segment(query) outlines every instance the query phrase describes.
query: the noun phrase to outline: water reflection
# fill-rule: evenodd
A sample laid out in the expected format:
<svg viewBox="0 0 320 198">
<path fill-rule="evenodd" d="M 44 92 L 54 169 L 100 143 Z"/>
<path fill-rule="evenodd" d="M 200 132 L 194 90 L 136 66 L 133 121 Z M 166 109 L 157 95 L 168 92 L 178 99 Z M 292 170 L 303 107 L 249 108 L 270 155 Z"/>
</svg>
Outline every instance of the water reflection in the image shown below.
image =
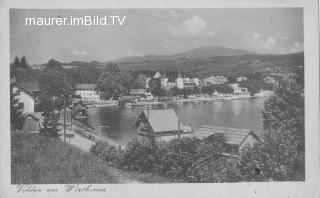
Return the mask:
<svg viewBox="0 0 320 198">
<path fill-rule="evenodd" d="M 151 109 L 161 109 L 174 108 L 180 120 L 185 124 L 189 124 L 196 130 L 202 125 L 206 124 L 220 126 L 243 128 L 252 129 L 255 131 L 259 131 L 262 127 L 261 116 L 261 111 L 263 108 L 263 98 L 258 98 L 254 99 L 247 99 L 224 101 L 217 101 L 211 102 L 207 101 L 171 103 L 154 105 L 149 107 Z M 101 130 L 102 134 L 110 137 L 122 144 L 126 143 L 131 139 L 136 136 L 136 132 L 133 126 L 140 113 L 145 107 L 140 106 L 138 107 L 99 107 L 89 108 L 88 120 L 90 124 L 94 126 L 103 126 L 108 125 L 112 129 L 108 131 Z"/>
</svg>

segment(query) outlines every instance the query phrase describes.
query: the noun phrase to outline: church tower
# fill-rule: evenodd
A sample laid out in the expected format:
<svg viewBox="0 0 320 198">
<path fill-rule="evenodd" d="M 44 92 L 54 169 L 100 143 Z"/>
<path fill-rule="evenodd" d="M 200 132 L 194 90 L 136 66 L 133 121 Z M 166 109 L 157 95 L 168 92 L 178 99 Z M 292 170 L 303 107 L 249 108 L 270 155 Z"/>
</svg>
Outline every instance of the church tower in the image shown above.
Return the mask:
<svg viewBox="0 0 320 198">
<path fill-rule="evenodd" d="M 183 89 L 184 87 L 183 76 L 182 78 L 181 72 L 179 67 L 178 76 L 176 80 L 177 87 L 180 89 Z"/>
</svg>

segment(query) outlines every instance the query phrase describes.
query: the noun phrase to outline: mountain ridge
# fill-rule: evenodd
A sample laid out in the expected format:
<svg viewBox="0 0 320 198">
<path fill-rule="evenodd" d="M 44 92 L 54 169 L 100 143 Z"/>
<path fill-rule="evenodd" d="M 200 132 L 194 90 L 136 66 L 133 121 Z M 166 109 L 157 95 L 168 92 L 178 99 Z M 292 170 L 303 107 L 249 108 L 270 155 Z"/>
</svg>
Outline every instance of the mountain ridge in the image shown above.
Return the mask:
<svg viewBox="0 0 320 198">
<path fill-rule="evenodd" d="M 228 47 L 216 46 L 205 46 L 203 47 L 199 47 L 188 50 L 182 52 L 176 53 L 169 55 L 156 55 L 152 54 L 143 56 L 130 56 L 117 59 L 116 58 L 113 62 L 119 63 L 124 62 L 137 62 L 148 61 L 167 60 L 173 60 L 187 58 L 187 59 L 202 58 L 206 58 L 220 56 L 225 56 L 246 55 L 251 55 L 258 54 L 258 53 L 246 50 L 229 48 Z"/>
</svg>

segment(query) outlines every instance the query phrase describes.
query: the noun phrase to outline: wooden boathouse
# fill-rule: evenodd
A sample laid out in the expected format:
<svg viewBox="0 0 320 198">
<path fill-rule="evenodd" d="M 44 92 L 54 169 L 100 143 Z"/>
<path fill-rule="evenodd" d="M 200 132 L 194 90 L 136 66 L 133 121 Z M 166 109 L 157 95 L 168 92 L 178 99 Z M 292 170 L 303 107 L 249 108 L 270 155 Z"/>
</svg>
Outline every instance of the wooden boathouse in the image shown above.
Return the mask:
<svg viewBox="0 0 320 198">
<path fill-rule="evenodd" d="M 185 126 L 183 126 L 178 117 L 173 109 L 153 110 L 146 109 L 142 111 L 135 122 L 134 126 L 137 130 L 138 136 L 139 141 L 146 142 L 153 144 L 162 142 L 166 142 L 172 139 L 179 138 L 188 135 L 192 133 L 192 131 L 188 132 L 184 131 Z"/>
<path fill-rule="evenodd" d="M 206 125 L 202 125 L 194 134 L 195 138 L 203 139 L 211 136 L 215 134 L 222 134 L 224 138 L 226 144 L 229 145 L 234 154 L 240 154 L 243 150 L 244 148 L 249 147 L 253 147 L 253 145 L 259 142 L 260 142 L 260 138 L 253 131 L 249 129 L 242 129 L 238 128 L 222 127 Z"/>
</svg>

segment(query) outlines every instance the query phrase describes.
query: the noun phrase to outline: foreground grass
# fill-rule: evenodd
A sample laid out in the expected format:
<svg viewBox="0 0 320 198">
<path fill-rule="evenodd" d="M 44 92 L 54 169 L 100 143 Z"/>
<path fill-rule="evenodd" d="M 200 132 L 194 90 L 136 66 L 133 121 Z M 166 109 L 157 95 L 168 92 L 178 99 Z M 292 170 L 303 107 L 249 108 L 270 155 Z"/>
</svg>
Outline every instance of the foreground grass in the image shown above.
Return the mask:
<svg viewBox="0 0 320 198">
<path fill-rule="evenodd" d="M 46 138 L 37 134 L 25 134 L 18 132 L 11 132 L 11 180 L 12 184 L 47 184 L 70 183 L 118 183 L 118 180 L 111 174 L 109 169 L 106 165 L 90 155 L 62 142 L 58 139 L 50 138 Z"/>
</svg>

